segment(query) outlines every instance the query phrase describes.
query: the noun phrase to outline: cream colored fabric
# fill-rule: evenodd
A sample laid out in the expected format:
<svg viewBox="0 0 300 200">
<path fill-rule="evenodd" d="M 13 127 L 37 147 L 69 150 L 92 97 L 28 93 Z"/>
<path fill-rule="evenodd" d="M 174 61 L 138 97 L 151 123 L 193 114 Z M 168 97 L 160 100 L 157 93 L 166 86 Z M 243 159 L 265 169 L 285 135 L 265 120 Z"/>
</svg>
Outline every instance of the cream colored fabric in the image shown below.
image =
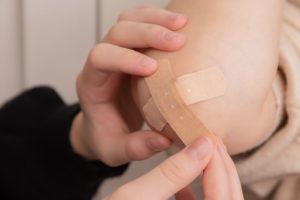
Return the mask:
<svg viewBox="0 0 300 200">
<path fill-rule="evenodd" d="M 284 78 L 286 82 L 284 89 L 278 78 L 275 86 L 274 93 L 277 100 L 278 110 L 278 116 L 282 116 L 281 108 L 282 104 L 287 115 L 287 121 L 265 144 L 247 156 L 238 157 L 236 164 L 242 184 L 245 186 L 245 199 L 255 200 L 259 199 L 278 200 L 293 200 L 300 199 L 300 8 L 294 4 L 288 3 L 284 12 L 284 16 L 282 28 L 282 35 L 280 45 L 280 69 L 282 70 Z M 283 93 L 279 91 L 284 91 Z"/>
</svg>

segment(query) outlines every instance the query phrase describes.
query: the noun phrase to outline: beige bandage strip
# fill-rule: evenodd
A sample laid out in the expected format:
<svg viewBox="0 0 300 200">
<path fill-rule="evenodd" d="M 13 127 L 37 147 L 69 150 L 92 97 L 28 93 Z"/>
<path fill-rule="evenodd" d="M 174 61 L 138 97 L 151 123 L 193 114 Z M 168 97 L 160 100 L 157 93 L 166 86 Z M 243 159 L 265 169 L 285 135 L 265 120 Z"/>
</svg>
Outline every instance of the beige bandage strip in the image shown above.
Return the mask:
<svg viewBox="0 0 300 200">
<path fill-rule="evenodd" d="M 184 102 L 180 96 L 175 84 L 175 79 L 171 69 L 170 64 L 168 60 L 159 60 L 159 68 L 153 75 L 146 78 L 145 79 L 149 89 L 152 96 L 153 101 L 159 111 L 161 115 L 174 131 L 183 142 L 183 143 L 187 145 L 191 143 L 200 136 L 205 136 L 211 138 L 214 143 L 217 137 L 206 128 L 188 107 Z M 144 114 L 147 115 L 147 113 Z"/>
<path fill-rule="evenodd" d="M 185 103 L 189 105 L 202 101 L 221 96 L 225 94 L 227 87 L 227 82 L 223 74 L 218 67 L 211 67 L 199 71 L 181 76 L 177 78 L 175 83 L 180 95 Z"/>
<path fill-rule="evenodd" d="M 156 130 L 161 132 L 167 123 L 163 116 L 160 113 L 160 112 L 155 104 L 152 97 L 149 100 L 143 108 L 143 110 L 144 116 L 147 122 L 152 127 Z"/>
</svg>

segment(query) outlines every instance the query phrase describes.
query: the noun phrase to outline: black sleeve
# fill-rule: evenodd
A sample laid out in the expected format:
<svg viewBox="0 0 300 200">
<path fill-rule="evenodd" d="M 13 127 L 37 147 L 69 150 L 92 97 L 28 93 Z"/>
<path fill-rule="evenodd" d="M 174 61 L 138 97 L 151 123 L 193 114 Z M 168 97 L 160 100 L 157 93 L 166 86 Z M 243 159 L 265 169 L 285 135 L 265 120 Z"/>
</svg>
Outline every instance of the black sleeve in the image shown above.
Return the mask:
<svg viewBox="0 0 300 200">
<path fill-rule="evenodd" d="M 69 131 L 73 119 L 80 109 L 78 104 L 67 106 L 57 94 L 55 91 L 47 87 L 38 87 L 25 92 L 19 96 L 5 104 L 0 110 L 0 199 L 12 200 L 17 199 L 29 199 L 33 200 L 38 199 L 86 200 L 90 200 L 97 190 L 100 183 L 106 178 L 122 174 L 127 166 L 123 166 L 115 168 L 111 168 L 100 162 L 88 162 L 73 152 L 69 142 Z"/>
</svg>

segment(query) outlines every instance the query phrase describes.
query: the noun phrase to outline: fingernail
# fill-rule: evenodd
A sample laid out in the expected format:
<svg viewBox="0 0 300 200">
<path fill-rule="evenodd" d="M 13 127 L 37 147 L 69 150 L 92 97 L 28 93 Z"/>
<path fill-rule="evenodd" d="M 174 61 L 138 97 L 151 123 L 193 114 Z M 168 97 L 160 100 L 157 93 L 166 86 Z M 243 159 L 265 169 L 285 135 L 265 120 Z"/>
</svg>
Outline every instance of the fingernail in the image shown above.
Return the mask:
<svg viewBox="0 0 300 200">
<path fill-rule="evenodd" d="M 203 138 L 197 140 L 186 149 L 186 151 L 193 159 L 197 160 L 201 160 L 205 159 L 208 154 L 211 150 L 213 146 L 211 140 L 207 138 L 203 137 Z"/>
<path fill-rule="evenodd" d="M 154 68 L 156 67 L 157 63 L 155 60 L 148 57 L 144 57 L 141 61 L 141 64 L 143 67 Z"/>
<path fill-rule="evenodd" d="M 178 33 L 172 32 L 165 32 L 164 37 L 166 41 L 173 42 L 183 40 L 184 36 Z"/>
<path fill-rule="evenodd" d="M 162 151 L 168 148 L 169 146 L 170 148 L 170 143 L 165 141 L 167 140 L 160 137 L 152 137 L 147 140 L 147 144 L 152 150 L 157 151 L 157 152 Z"/>
<path fill-rule="evenodd" d="M 186 21 L 186 16 L 182 14 L 170 14 L 169 17 L 170 20 L 173 21 Z"/>
</svg>

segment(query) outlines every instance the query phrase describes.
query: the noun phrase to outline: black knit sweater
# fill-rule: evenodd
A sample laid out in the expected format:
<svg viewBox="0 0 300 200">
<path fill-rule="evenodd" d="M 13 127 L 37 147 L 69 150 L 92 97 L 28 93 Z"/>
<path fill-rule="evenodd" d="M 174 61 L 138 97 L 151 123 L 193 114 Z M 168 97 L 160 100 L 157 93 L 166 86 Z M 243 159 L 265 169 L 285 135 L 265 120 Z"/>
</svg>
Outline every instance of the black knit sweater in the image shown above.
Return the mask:
<svg viewBox="0 0 300 200">
<path fill-rule="evenodd" d="M 38 87 L 25 92 L 19 96 L 3 105 L 0 111 L 0 199 L 7 200 L 18 200 L 22 199 L 39 200 L 90 200 L 95 193 L 99 185 L 104 179 L 112 176 L 119 175 L 126 169 L 126 165 L 116 168 L 111 168 L 100 162 L 89 162 L 74 153 L 71 148 L 69 141 L 69 131 L 73 118 L 80 109 L 78 104 L 67 106 L 53 89 L 46 87 Z"/>
</svg>

